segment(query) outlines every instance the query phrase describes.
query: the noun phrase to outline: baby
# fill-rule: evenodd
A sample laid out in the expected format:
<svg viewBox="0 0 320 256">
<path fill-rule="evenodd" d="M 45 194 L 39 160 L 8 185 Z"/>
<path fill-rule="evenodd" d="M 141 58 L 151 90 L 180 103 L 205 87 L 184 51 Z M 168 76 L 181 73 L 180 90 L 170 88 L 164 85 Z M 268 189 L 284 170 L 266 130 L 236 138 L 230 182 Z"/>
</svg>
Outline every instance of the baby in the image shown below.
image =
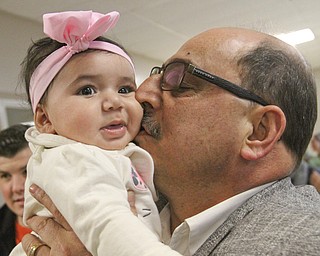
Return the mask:
<svg viewBox="0 0 320 256">
<path fill-rule="evenodd" d="M 136 85 L 134 67 L 131 59 L 121 46 L 101 36 L 105 32 L 114 26 L 120 16 L 116 11 L 105 15 L 89 11 L 44 14 L 44 32 L 49 36 L 38 41 L 31 46 L 23 64 L 23 70 L 26 87 L 34 114 L 35 127 L 31 128 L 25 133 L 33 154 L 28 164 L 26 186 L 24 221 L 34 214 L 48 216 L 49 212 L 28 193 L 29 186 L 34 183 L 46 191 L 81 240 L 93 255 L 179 255 L 160 242 L 161 228 L 158 212 L 154 202 L 157 198 L 153 182 L 153 161 L 148 153 L 131 142 L 139 131 L 143 112 L 141 106 L 135 98 Z M 131 213 L 127 197 L 127 190 L 134 190 L 138 217 Z M 24 255 L 20 244 L 10 255 Z M 37 248 L 32 248 L 29 254 L 34 255 Z"/>
</svg>

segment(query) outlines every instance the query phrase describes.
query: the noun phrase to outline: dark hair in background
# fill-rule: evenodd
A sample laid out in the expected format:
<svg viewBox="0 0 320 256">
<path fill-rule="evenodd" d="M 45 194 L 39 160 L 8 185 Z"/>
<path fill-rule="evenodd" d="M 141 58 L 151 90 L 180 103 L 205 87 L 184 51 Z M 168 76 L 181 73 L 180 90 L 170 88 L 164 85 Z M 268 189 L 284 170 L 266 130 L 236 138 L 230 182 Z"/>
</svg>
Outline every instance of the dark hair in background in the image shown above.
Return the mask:
<svg viewBox="0 0 320 256">
<path fill-rule="evenodd" d="M 58 49 L 66 45 L 66 44 L 56 41 L 48 37 L 47 37 L 34 41 L 28 49 L 26 56 L 21 64 L 22 68 L 20 74 L 20 78 L 21 82 L 25 88 L 26 92 L 28 96 L 28 101 L 31 106 L 29 91 L 31 77 L 35 70 L 42 61 L 52 53 Z M 96 37 L 95 41 L 102 41 L 110 43 L 115 45 L 119 47 L 123 50 L 129 55 L 123 46 L 110 39 L 101 36 L 97 38 Z M 81 54 L 92 51 L 98 51 L 94 49 L 90 49 L 76 54 Z M 46 96 L 46 93 L 45 93 L 40 102 L 43 102 L 43 100 Z"/>
<path fill-rule="evenodd" d="M 293 154 L 296 158 L 296 165 L 299 164 L 306 150 L 312 136 L 317 117 L 317 99 L 316 84 L 310 67 L 299 53 L 289 52 L 289 53 L 282 49 L 278 49 L 269 42 L 264 42 L 256 48 L 240 57 L 238 64 L 240 68 L 240 74 L 242 81 L 242 86 L 252 91 L 270 103 L 279 106 L 285 114 L 287 124 L 281 139 L 286 146 Z"/>
<path fill-rule="evenodd" d="M 19 124 L 11 126 L 10 127 L 1 131 L 0 132 L 0 156 L 8 158 L 14 157 L 18 152 L 28 147 L 28 143 L 25 138 L 25 134 L 26 130 L 30 127 L 29 125 Z"/>
</svg>

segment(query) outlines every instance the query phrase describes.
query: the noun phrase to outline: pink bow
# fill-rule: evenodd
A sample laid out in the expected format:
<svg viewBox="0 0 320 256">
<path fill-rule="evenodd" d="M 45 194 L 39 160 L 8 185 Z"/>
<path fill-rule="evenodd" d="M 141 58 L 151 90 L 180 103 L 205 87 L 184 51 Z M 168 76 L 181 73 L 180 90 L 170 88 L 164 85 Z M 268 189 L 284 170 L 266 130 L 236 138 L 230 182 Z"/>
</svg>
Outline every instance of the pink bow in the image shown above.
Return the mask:
<svg viewBox="0 0 320 256">
<path fill-rule="evenodd" d="M 106 32 L 110 29 L 114 27 L 117 22 L 119 18 L 119 13 L 114 11 L 109 13 L 105 15 L 98 13 L 90 11 L 76 11 L 78 12 L 69 11 L 69 12 L 43 14 L 44 29 L 44 33 L 53 39 L 57 41 L 62 43 L 66 43 L 70 50 L 77 52 L 86 50 L 89 46 L 89 43 Z"/>
<path fill-rule="evenodd" d="M 51 38 L 66 45 L 53 52 L 41 62 L 34 72 L 31 78 L 29 91 L 33 112 L 35 112 L 37 105 L 53 79 L 70 58 L 76 53 L 87 50 L 89 48 L 103 50 L 115 53 L 127 59 L 134 69 L 134 68 L 131 58 L 119 47 L 111 43 L 100 41 L 93 41 L 98 37 L 113 27 L 117 22 L 119 18 L 119 13 L 115 11 L 106 14 L 102 14 L 90 11 L 70 11 L 66 12 L 43 14 L 44 32 Z"/>
</svg>

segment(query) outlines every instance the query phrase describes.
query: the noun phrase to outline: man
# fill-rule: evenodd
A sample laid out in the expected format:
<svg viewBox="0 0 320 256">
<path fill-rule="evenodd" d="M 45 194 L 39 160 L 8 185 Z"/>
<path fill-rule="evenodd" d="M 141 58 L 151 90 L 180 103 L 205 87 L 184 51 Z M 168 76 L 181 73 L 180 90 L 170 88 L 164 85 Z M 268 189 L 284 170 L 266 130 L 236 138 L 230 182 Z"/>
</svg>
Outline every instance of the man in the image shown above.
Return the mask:
<svg viewBox="0 0 320 256">
<path fill-rule="evenodd" d="M 26 177 L 26 166 L 31 155 L 31 151 L 28 146 L 28 143 L 24 136 L 25 132 L 29 127 L 28 125 L 16 124 L 5 129 L 0 132 L 0 191 L 5 203 L 0 209 L 0 256 L 7 256 L 17 243 L 21 242 L 22 237 L 27 233 L 31 233 L 31 230 L 25 227 L 22 221 L 22 217 L 24 206 L 24 188 Z"/>
<path fill-rule="evenodd" d="M 308 186 L 296 188 L 292 185 L 288 176 L 299 163 L 311 138 L 317 115 L 316 87 L 310 70 L 301 55 L 292 47 L 271 36 L 251 30 L 236 28 L 220 28 L 206 31 L 186 42 L 161 68 L 157 67 L 152 70 L 152 74 L 139 88 L 136 95 L 144 108 L 143 128 L 135 141 L 153 156 L 155 164 L 155 185 L 168 200 L 170 206 L 162 211 L 164 241 L 183 255 L 280 255 L 317 255 L 320 250 L 320 197 L 314 188 Z M 31 219 L 29 223 L 52 249 L 51 255 L 58 255 L 62 248 L 67 251 L 66 255 L 85 255 L 68 225 L 57 215 L 61 226 L 53 221 L 37 217 Z M 44 192 L 33 186 L 33 194 L 54 210 Z M 27 252 L 40 241 L 29 235 L 24 241 L 24 247 Z M 49 246 L 40 246 L 36 256 L 46 255 L 49 251 Z"/>
</svg>

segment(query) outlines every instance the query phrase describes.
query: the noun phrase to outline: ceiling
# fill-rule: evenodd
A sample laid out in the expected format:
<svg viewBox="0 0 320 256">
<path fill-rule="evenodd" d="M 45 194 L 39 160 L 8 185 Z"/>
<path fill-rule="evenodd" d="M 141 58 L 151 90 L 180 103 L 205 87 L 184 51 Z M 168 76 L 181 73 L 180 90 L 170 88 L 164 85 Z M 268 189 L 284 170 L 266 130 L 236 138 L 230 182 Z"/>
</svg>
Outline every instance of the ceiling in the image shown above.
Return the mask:
<svg viewBox="0 0 320 256">
<path fill-rule="evenodd" d="M 161 62 L 171 55 L 189 38 L 209 28 L 224 26 L 232 26 L 252 28 L 272 34 L 308 28 L 312 29 L 316 37 L 314 41 L 296 46 L 311 64 L 315 68 L 320 68 L 320 0 L 270 0 L 266 1 L 250 0 L 149 0 L 56 0 L 52 1 L 46 0 L 0 0 L 0 10 L 19 16 L 36 21 L 40 23 L 43 13 L 69 10 L 92 10 L 105 13 L 115 10 L 120 11 L 121 17 L 116 27 L 108 36 L 123 44 L 130 51 Z"/>
</svg>

